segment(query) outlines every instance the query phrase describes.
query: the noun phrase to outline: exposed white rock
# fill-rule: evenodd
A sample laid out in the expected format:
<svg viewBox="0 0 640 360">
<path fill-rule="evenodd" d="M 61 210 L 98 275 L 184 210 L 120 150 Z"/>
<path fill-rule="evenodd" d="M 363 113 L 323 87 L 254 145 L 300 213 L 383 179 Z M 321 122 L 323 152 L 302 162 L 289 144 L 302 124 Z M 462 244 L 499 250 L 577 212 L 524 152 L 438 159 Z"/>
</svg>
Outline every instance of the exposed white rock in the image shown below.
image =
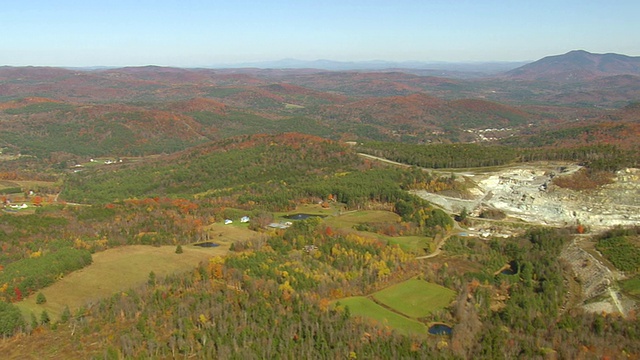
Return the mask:
<svg viewBox="0 0 640 360">
<path fill-rule="evenodd" d="M 492 173 L 477 174 L 472 178 L 477 186 L 468 192 L 474 199 L 461 199 L 420 191 L 414 192 L 419 196 L 453 213 L 460 213 L 464 207 L 472 214 L 478 214 L 483 207 L 501 210 L 510 217 L 518 218 L 528 222 L 549 225 L 574 225 L 578 223 L 595 228 L 623 225 L 640 225 L 640 169 L 626 169 L 617 172 L 613 183 L 592 191 L 574 191 L 553 186 L 551 181 L 553 177 L 569 175 L 579 170 L 581 166 L 562 164 L 528 164 L 500 170 Z"/>
</svg>

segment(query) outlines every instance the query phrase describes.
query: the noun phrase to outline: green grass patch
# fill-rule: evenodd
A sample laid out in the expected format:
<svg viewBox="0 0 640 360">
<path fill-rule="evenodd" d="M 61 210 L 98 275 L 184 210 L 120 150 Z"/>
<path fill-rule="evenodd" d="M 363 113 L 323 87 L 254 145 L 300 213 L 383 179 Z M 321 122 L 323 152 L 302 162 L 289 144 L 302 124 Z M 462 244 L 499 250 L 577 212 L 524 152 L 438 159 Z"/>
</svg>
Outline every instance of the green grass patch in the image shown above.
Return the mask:
<svg viewBox="0 0 640 360">
<path fill-rule="evenodd" d="M 395 244 L 399 245 L 401 249 L 405 251 L 414 252 L 419 252 L 424 251 L 425 248 L 429 249 L 431 242 L 431 238 L 423 236 L 402 236 L 394 237 L 384 236 L 385 240 L 390 244 Z"/>
<path fill-rule="evenodd" d="M 449 305 L 455 296 L 455 292 L 439 285 L 416 279 L 411 279 L 390 287 L 373 294 L 374 298 L 381 303 L 395 310 L 412 318 L 421 318 L 426 316 L 436 310 L 441 309 Z"/>
<path fill-rule="evenodd" d="M 628 293 L 634 296 L 640 296 L 640 276 L 636 276 L 636 277 L 622 281 L 620 284 L 623 290 Z"/>
<path fill-rule="evenodd" d="M 401 218 L 396 214 L 390 211 L 372 210 L 365 210 L 363 211 L 347 212 L 326 220 L 327 225 L 335 228 L 350 229 L 359 224 L 374 222 L 376 223 L 381 222 L 396 222 Z"/>
<path fill-rule="evenodd" d="M 348 212 L 328 218 L 325 221 L 328 226 L 337 229 L 353 229 L 356 225 L 368 223 L 384 223 L 395 224 L 400 221 L 400 216 L 390 211 L 374 210 L 364 210 L 362 211 Z M 418 252 L 422 251 L 429 246 L 431 239 L 424 236 L 390 236 L 369 232 L 365 232 L 389 244 L 398 244 L 403 250 L 413 252 Z"/>
<path fill-rule="evenodd" d="M 332 219 L 334 215 L 338 214 L 339 210 L 337 205 L 332 205 L 328 208 L 324 208 L 317 204 L 304 204 L 296 206 L 295 210 L 282 212 L 273 212 L 275 218 L 288 221 L 290 220 L 284 217 L 287 216 L 297 214 L 306 214 L 324 216 L 326 220 Z M 327 222 L 327 225 L 333 227 L 332 223 Z"/>
<path fill-rule="evenodd" d="M 389 310 L 377 304 L 373 301 L 365 297 L 350 297 L 339 300 L 341 306 L 347 306 L 352 315 L 374 320 L 379 323 L 394 329 L 400 333 L 406 335 L 422 335 L 427 334 L 428 330 L 425 324 L 415 320 L 404 317 Z"/>
<path fill-rule="evenodd" d="M 19 187 L 8 187 L 6 188 L 1 188 L 0 190 L 0 194 L 12 194 L 21 193 L 22 191 L 23 190 Z"/>
</svg>

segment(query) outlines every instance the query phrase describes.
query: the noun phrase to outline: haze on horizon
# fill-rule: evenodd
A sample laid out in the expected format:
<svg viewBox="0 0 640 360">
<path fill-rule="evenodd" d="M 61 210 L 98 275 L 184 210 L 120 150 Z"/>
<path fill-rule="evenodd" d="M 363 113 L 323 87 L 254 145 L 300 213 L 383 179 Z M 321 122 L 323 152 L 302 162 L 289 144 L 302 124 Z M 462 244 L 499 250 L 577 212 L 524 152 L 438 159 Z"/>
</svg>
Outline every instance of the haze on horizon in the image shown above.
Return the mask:
<svg viewBox="0 0 640 360">
<path fill-rule="evenodd" d="M 131 66 L 154 65 L 189 67 L 204 67 L 292 58 L 303 60 L 368 61 L 372 60 L 401 61 L 481 62 L 488 61 L 528 61 L 577 49 L 598 53 L 618 53 L 633 56 L 640 55 L 640 44 L 637 40 L 640 28 L 635 15 L 640 12 L 640 2 L 631 0 L 609 1 L 543 0 L 535 2 L 448 0 L 421 1 L 403 0 L 394 2 L 383 0 L 272 1 L 242 0 L 230 2 L 198 0 L 81 1 L 67 0 L 53 1 L 37 1 L 3 3 L 0 48 L 0 66 Z"/>
</svg>

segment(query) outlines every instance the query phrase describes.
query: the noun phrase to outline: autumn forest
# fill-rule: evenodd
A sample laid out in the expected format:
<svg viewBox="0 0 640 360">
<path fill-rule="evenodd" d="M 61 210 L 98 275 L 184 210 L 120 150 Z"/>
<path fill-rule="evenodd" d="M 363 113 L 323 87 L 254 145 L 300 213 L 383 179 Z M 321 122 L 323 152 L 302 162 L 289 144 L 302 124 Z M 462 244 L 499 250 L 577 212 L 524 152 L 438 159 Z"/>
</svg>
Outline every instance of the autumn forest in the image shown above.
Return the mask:
<svg viewBox="0 0 640 360">
<path fill-rule="evenodd" d="M 222 359 L 576 359 L 640 357 L 640 321 L 636 314 L 640 290 L 640 226 L 590 226 L 576 221 L 559 226 L 524 221 L 502 210 L 472 203 L 478 176 L 509 167 L 555 164 L 559 175 L 538 190 L 591 194 L 614 183 L 622 174 L 631 180 L 640 164 L 638 78 L 586 77 L 572 83 L 500 77 L 473 79 L 424 76 L 402 71 L 366 72 L 177 69 L 152 67 L 91 70 L 2 67 L 0 71 L 0 346 L 2 358 L 163 359 L 181 358 Z M 581 277 L 566 250 L 581 240 L 586 254 L 580 268 L 589 269 L 598 261 L 622 276 L 595 297 L 581 295 L 593 285 Z M 620 293 L 622 311 L 588 311 L 589 304 L 608 296 L 608 291 Z M 453 199 L 465 205 L 453 212 L 420 196 L 421 191 Z M 618 93 L 593 84 L 604 79 L 626 82 Z M 580 170 L 562 174 L 570 165 Z"/>
</svg>

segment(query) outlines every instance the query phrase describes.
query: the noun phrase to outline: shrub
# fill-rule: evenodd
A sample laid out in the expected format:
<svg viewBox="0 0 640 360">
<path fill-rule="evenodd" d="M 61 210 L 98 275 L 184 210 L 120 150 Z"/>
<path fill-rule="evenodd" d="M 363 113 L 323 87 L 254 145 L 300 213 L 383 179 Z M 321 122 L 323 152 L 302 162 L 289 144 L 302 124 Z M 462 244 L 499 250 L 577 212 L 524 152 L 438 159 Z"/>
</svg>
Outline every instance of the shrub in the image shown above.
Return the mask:
<svg viewBox="0 0 640 360">
<path fill-rule="evenodd" d="M 36 299 L 36 303 L 39 304 L 43 304 L 47 302 L 45 295 L 41 292 L 40 291 L 37 295 Z"/>
<path fill-rule="evenodd" d="M 62 323 L 66 323 L 71 318 L 71 314 L 70 310 L 68 306 L 65 306 L 61 315 L 60 320 Z"/>
<path fill-rule="evenodd" d="M 40 321 L 42 325 L 45 325 L 50 323 L 50 318 L 46 310 L 43 310 L 40 317 Z"/>
</svg>

